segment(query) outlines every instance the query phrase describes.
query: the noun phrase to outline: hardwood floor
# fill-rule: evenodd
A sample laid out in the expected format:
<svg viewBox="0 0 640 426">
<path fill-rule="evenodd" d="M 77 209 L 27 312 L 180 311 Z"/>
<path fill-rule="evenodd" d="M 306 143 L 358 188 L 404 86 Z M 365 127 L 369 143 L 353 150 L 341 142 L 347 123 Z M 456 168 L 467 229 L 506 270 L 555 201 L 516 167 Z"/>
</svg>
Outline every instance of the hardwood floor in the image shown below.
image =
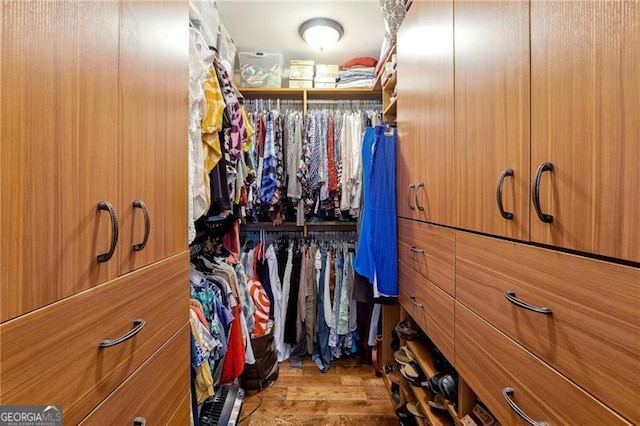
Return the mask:
<svg viewBox="0 0 640 426">
<path fill-rule="evenodd" d="M 381 378 L 375 377 L 372 364 L 365 364 L 359 359 L 334 360 L 328 372 L 323 375 L 311 360 L 305 360 L 302 368 L 292 368 L 288 360 L 280 364 L 280 376 L 273 385 L 261 393 L 263 401 L 259 409 L 241 424 L 254 426 L 279 425 L 295 426 L 300 425 L 322 426 L 329 425 L 398 425 L 393 405 Z M 250 413 L 260 402 L 257 393 L 253 392 L 246 395 L 240 419 Z"/>
</svg>

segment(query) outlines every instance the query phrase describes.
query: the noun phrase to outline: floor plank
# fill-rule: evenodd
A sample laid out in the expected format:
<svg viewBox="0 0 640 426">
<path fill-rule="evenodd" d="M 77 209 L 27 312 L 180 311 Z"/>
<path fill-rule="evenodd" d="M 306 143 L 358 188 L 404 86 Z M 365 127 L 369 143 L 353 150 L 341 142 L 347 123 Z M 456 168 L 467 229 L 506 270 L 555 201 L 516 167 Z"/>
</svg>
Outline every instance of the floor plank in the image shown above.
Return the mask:
<svg viewBox="0 0 640 426">
<path fill-rule="evenodd" d="M 397 420 L 394 410 L 394 406 L 389 398 L 382 379 L 375 376 L 371 364 L 357 359 L 335 360 L 327 373 L 322 373 L 311 360 L 305 360 L 302 368 L 292 368 L 287 360 L 280 364 L 280 372 L 278 380 L 271 386 L 260 393 L 252 392 L 247 393 L 240 418 L 245 417 L 259 405 L 258 409 L 242 423 L 254 426 L 268 425 L 289 426 L 378 425 L 397 425 Z"/>
</svg>

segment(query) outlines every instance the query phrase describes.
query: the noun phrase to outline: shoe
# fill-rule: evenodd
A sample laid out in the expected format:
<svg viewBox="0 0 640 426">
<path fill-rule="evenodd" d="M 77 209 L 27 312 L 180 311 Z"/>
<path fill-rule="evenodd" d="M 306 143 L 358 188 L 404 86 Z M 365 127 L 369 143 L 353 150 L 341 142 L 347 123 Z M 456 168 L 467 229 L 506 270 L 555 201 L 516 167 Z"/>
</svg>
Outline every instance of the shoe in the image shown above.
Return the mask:
<svg viewBox="0 0 640 426">
<path fill-rule="evenodd" d="M 448 411 L 447 407 L 442 395 L 438 394 L 435 394 L 433 400 L 428 401 L 429 406 L 434 409 L 440 411 Z"/>
<path fill-rule="evenodd" d="M 421 369 L 417 365 L 413 364 L 409 364 L 401 367 L 400 371 L 403 377 L 413 386 L 429 388 L 429 381 L 427 377 Z"/>
<path fill-rule="evenodd" d="M 402 346 L 398 350 L 394 352 L 394 357 L 395 361 L 402 365 L 407 365 L 411 363 L 416 361 L 415 355 L 411 351 L 407 346 Z"/>
<path fill-rule="evenodd" d="M 405 405 L 395 410 L 400 425 L 409 426 L 418 426 L 415 417 L 410 413 Z"/>
<path fill-rule="evenodd" d="M 426 416 L 421 407 L 416 403 L 407 403 L 406 407 L 409 412 L 415 416 L 421 418 L 426 418 Z"/>
<path fill-rule="evenodd" d="M 419 333 L 419 329 L 413 324 L 411 320 L 408 319 L 401 321 L 396 325 L 395 330 L 400 338 L 407 340 L 413 340 L 417 338 Z"/>
</svg>

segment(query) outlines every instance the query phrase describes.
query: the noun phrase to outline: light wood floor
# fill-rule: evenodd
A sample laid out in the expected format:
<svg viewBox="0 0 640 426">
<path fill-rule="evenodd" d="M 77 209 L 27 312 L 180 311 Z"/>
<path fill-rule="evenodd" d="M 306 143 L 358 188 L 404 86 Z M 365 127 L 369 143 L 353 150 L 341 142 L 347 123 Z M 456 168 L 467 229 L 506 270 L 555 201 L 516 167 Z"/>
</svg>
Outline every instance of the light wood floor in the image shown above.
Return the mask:
<svg viewBox="0 0 640 426">
<path fill-rule="evenodd" d="M 398 425 L 393 405 L 381 378 L 375 377 L 372 364 L 364 364 L 358 360 L 337 360 L 332 362 L 330 370 L 326 374 L 321 373 L 311 360 L 305 360 L 303 368 L 291 368 L 288 360 L 280 364 L 280 375 L 275 384 L 262 392 L 263 402 L 259 409 L 244 421 L 240 425 L 285 425 L 289 426 L 300 425 L 322 426 L 327 425 Z M 247 393 L 240 418 L 244 417 L 258 405 L 259 399 L 256 393 Z"/>
</svg>

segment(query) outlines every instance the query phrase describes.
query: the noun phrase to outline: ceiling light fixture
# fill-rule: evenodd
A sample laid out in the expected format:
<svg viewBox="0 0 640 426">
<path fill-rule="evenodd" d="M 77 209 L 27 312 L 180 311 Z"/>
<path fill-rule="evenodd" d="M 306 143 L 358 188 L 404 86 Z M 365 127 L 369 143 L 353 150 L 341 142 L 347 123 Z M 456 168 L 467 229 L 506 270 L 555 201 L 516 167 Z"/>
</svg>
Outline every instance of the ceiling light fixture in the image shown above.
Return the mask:
<svg viewBox="0 0 640 426">
<path fill-rule="evenodd" d="M 326 18 L 315 18 L 304 22 L 299 29 L 299 33 L 303 40 L 309 44 L 313 48 L 322 52 L 333 47 L 343 35 L 343 26 L 334 20 Z"/>
</svg>

